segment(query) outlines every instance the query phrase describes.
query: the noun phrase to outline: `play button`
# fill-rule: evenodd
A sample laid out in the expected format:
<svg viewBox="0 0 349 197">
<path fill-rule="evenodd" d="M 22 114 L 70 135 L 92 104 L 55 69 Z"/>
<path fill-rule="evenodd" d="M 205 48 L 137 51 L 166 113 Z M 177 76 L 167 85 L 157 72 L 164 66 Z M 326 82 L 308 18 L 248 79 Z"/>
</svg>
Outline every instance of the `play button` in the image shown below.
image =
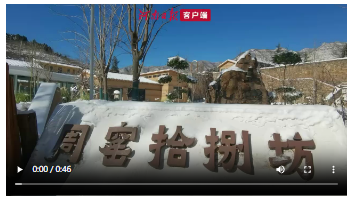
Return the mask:
<svg viewBox="0 0 349 197">
<path fill-rule="evenodd" d="M 17 173 L 21 172 L 23 169 L 19 167 L 17 167 Z"/>
</svg>

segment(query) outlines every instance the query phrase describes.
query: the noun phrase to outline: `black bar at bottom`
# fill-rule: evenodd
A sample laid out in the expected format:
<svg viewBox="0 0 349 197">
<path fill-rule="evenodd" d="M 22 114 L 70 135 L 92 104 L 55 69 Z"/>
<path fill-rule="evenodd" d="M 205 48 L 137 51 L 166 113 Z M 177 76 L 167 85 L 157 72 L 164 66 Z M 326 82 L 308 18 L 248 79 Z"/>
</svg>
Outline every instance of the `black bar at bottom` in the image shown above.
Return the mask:
<svg viewBox="0 0 349 197">
<path fill-rule="evenodd" d="M 23 196 L 40 195 L 347 195 L 347 184 L 331 185 L 321 185 L 317 186 L 313 185 L 300 185 L 294 186 L 272 185 L 274 186 L 266 185 L 261 186 L 259 185 L 210 185 L 212 186 L 204 185 L 160 185 L 156 186 L 152 185 L 123 185 L 116 189 L 114 185 L 106 186 L 82 186 L 78 185 L 74 186 L 70 186 L 30 185 L 10 185 L 7 182 L 7 195 L 19 195 Z"/>
</svg>

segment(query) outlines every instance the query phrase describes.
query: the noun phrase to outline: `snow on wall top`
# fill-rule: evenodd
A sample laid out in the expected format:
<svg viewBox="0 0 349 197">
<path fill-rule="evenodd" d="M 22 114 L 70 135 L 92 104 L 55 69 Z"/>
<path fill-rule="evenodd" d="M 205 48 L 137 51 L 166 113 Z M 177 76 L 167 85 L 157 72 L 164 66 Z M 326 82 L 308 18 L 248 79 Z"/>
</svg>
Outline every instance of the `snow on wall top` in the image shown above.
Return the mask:
<svg viewBox="0 0 349 197">
<path fill-rule="evenodd" d="M 92 130 L 84 149 L 82 160 L 75 167 L 64 182 L 92 181 L 97 182 L 140 182 L 150 180 L 156 183 L 161 180 L 174 180 L 182 182 L 189 182 L 198 177 L 191 175 L 200 174 L 200 179 L 211 183 L 224 180 L 232 182 L 241 182 L 241 178 L 252 180 L 265 180 L 265 176 L 272 181 L 280 182 L 303 181 L 297 173 L 281 177 L 269 164 L 268 158 L 275 156 L 275 151 L 269 149 L 268 141 L 273 140 L 272 133 L 280 133 L 282 141 L 291 140 L 296 132 L 300 134 L 303 140 L 314 140 L 316 147 L 312 152 L 316 170 L 314 180 L 321 180 L 322 175 L 327 176 L 324 180 L 329 182 L 338 180 L 338 176 L 328 176 L 328 171 L 332 165 L 336 165 L 336 174 L 346 176 L 347 166 L 347 146 L 346 129 L 340 116 L 333 107 L 325 106 L 281 106 L 259 105 L 221 104 L 165 103 L 133 102 L 129 101 L 111 102 L 99 100 L 92 101 L 78 101 L 59 105 L 53 113 L 47 125 L 45 132 L 39 141 L 23 174 L 30 173 L 33 165 L 68 165 L 66 155 L 60 155 L 55 163 L 47 163 L 44 159 L 45 154 L 54 146 L 64 124 L 75 124 L 90 125 Z M 205 135 L 210 135 L 210 128 L 216 128 L 220 138 L 222 131 L 236 131 L 236 144 L 242 144 L 241 130 L 246 130 L 250 133 L 251 148 L 255 175 L 248 175 L 239 170 L 233 173 L 227 173 L 221 168 L 215 173 L 208 170 L 202 165 L 208 161 L 204 154 L 204 148 L 210 145 L 206 143 Z M 161 157 L 164 162 L 164 168 L 160 170 L 152 168 L 148 163 L 154 158 L 154 154 L 149 151 L 149 145 L 154 143 L 151 139 L 153 134 L 158 133 L 159 125 L 165 125 L 168 129 L 166 133 L 170 139 L 173 135 L 178 125 L 182 126 L 184 135 L 190 138 L 194 137 L 198 140 L 195 145 L 186 149 L 190 157 L 188 168 L 179 168 L 167 166 L 169 148 L 164 149 L 164 157 Z M 120 126 L 121 122 L 127 122 L 127 127 L 137 127 L 139 131 L 139 138 L 134 142 L 129 142 L 127 146 L 133 149 L 134 154 L 126 167 L 106 167 L 102 165 L 104 155 L 99 151 L 99 147 L 104 147 L 106 142 L 105 138 L 109 127 Z M 284 155 L 293 158 L 293 150 L 284 151 Z M 52 179 L 52 175 L 48 173 L 40 173 L 35 176 L 45 176 Z M 243 164 L 243 159 L 239 159 L 238 165 Z M 22 177 L 36 177 L 23 175 Z M 220 160 L 222 155 L 217 156 Z M 286 169 L 291 165 L 287 164 Z"/>
<path fill-rule="evenodd" d="M 57 84 L 53 83 L 42 83 L 39 88 L 33 100 L 32 101 L 30 106 L 28 110 L 32 110 L 36 112 L 37 124 L 37 128 L 39 137 L 39 139 L 42 134 L 44 130 L 45 126 L 51 106 L 52 101 L 56 90 L 58 88 Z"/>
<path fill-rule="evenodd" d="M 334 61 L 345 60 L 348 58 L 346 57 L 344 58 L 339 58 L 326 60 L 322 60 L 309 62 L 303 62 L 295 64 L 294 66 L 300 66 L 306 64 L 321 63 L 321 62 Z M 283 64 L 277 65 L 278 64 L 273 64 L 269 63 L 270 65 L 274 65 L 276 66 L 268 67 L 263 67 L 259 69 L 271 69 L 279 67 L 283 67 L 284 66 Z M 262 63 L 263 63 L 265 62 L 260 62 Z M 257 61 L 259 62 L 261 61 Z"/>
</svg>

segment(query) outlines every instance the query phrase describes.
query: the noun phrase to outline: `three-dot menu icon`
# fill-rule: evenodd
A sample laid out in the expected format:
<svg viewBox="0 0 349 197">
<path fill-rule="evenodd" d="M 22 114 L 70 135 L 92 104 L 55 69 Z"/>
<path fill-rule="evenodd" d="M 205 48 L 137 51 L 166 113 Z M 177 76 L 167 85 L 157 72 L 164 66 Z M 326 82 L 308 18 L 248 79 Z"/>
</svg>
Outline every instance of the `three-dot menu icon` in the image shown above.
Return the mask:
<svg viewBox="0 0 349 197">
<path fill-rule="evenodd" d="M 332 172 L 334 175 L 335 171 L 335 166 L 332 166 Z"/>
</svg>

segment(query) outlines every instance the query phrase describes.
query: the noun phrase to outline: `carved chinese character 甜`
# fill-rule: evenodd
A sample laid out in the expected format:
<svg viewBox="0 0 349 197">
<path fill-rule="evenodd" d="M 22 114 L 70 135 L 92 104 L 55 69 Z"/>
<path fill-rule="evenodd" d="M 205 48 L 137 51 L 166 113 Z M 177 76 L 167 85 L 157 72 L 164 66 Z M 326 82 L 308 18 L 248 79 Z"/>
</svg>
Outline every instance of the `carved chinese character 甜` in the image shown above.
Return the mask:
<svg viewBox="0 0 349 197">
<path fill-rule="evenodd" d="M 288 175 L 293 174 L 296 170 L 302 179 L 307 180 L 311 180 L 314 175 L 314 170 L 313 157 L 311 151 L 306 151 L 302 148 L 311 149 L 315 149 L 315 144 L 313 140 L 307 141 L 303 141 L 298 131 L 293 138 L 295 140 L 287 140 L 287 142 L 281 142 L 280 135 L 278 134 L 273 134 L 275 141 L 269 141 L 269 147 L 276 150 L 276 156 L 282 156 L 282 149 L 294 149 L 294 157 L 293 161 L 291 165 L 282 175 Z M 285 162 L 281 163 L 281 162 L 277 163 L 273 162 L 274 158 L 272 156 L 269 160 L 272 167 L 276 168 L 280 166 L 291 162 L 291 159 L 288 157 Z M 305 158 L 305 166 L 307 169 L 300 169 L 299 167 L 301 163 L 303 158 Z"/>
<path fill-rule="evenodd" d="M 87 134 L 89 130 L 90 126 L 86 125 L 79 125 L 65 124 L 62 131 L 63 132 L 65 133 L 65 137 L 63 139 L 60 149 L 64 151 L 65 153 L 69 153 L 73 152 L 71 156 L 70 157 L 69 162 L 74 163 L 78 163 L 80 159 Z"/>
<path fill-rule="evenodd" d="M 126 146 L 128 141 L 135 141 L 136 136 L 137 132 L 137 128 L 135 127 L 125 127 L 126 123 L 123 122 L 121 126 L 122 127 L 110 127 L 107 134 L 105 138 L 108 142 L 104 147 L 104 148 L 99 147 L 100 152 L 104 154 L 103 161 L 103 165 L 109 167 L 114 166 L 112 167 L 117 167 L 124 166 L 128 156 L 131 154 L 132 150 L 131 148 L 127 148 Z"/>
<path fill-rule="evenodd" d="M 195 138 L 189 138 L 185 136 L 182 132 L 182 126 L 177 126 L 176 132 L 174 134 L 171 138 L 167 140 L 167 145 L 171 147 L 168 157 L 167 164 L 172 167 L 185 167 L 187 156 L 187 151 L 184 149 L 178 149 L 180 148 L 184 148 L 192 146 L 195 142 Z"/>
</svg>

